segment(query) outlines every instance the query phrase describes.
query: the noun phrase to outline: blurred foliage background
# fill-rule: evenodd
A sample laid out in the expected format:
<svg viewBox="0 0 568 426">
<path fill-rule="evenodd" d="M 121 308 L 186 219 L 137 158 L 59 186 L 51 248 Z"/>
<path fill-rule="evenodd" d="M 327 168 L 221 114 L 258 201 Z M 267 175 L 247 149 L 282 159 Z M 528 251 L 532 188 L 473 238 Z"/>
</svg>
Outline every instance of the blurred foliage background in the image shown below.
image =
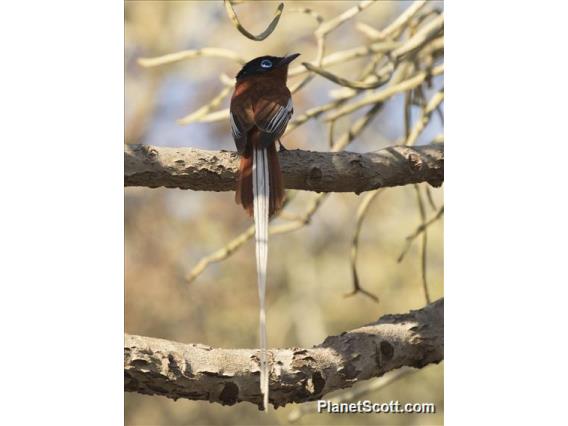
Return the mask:
<svg viewBox="0 0 568 426">
<path fill-rule="evenodd" d="M 200 259 L 218 249 L 248 228 L 252 222 L 234 202 L 234 193 L 193 192 L 175 189 L 125 188 L 125 332 L 211 346 L 252 348 L 258 346 L 258 303 L 253 241 L 248 241 L 224 261 L 212 264 L 190 284 L 185 277 Z M 356 212 L 365 194 L 334 193 L 327 197 L 305 227 L 270 238 L 267 294 L 269 347 L 313 346 L 329 336 L 364 325 L 387 313 L 400 313 L 426 305 L 422 286 L 420 237 L 415 240 L 402 263 L 396 262 L 408 237 L 421 223 L 415 186 L 385 189 L 371 203 L 362 224 L 357 264 L 361 286 L 379 297 L 379 304 L 361 294 L 343 297 L 353 289 L 350 256 Z M 328 20 L 359 4 L 353 1 L 287 1 L 276 31 L 263 42 L 250 41 L 238 32 L 229 19 L 222 1 L 127 1 L 125 5 L 125 143 L 235 150 L 227 120 L 180 125 L 175 121 L 209 103 L 227 85 L 219 77 L 223 72 L 232 78 L 242 66 L 228 58 L 203 56 L 150 68 L 141 67 L 138 58 L 154 57 L 182 50 L 215 47 L 230 49 L 247 60 L 266 54 L 279 55 L 295 52 L 303 54 L 296 62 L 311 61 L 318 55 L 314 32 L 318 24 L 314 17 L 293 9 L 310 8 Z M 289 424 L 298 408 L 291 405 L 264 414 L 249 402 L 226 407 L 215 404 L 125 393 L 125 423 L 131 425 L 224 425 Z M 294 421 L 301 425 L 410 425 L 443 424 L 443 363 L 414 372 L 381 389 L 358 398 L 379 402 L 435 402 L 438 413 L 432 415 L 388 414 L 307 414 Z M 390 98 L 368 126 L 346 149 L 362 153 L 405 142 L 407 128 L 420 118 L 420 107 L 411 105 L 409 120 L 405 126 L 405 93 Z M 395 20 L 412 3 L 382 1 L 372 5 L 328 34 L 325 54 L 369 44 L 369 35 L 357 27 L 360 22 L 379 30 Z M 428 227 L 427 276 L 431 300 L 443 297 L 443 219 Z M 282 139 L 287 149 L 329 150 L 329 125 L 323 116 L 307 121 Z M 295 117 L 316 106 L 329 102 L 340 86 L 318 75 L 294 95 Z M 251 32 L 258 35 L 271 20 L 278 2 L 234 2 L 242 24 Z M 419 144 L 443 141 L 443 105 L 415 141 Z M 367 56 L 325 68 L 338 75 L 355 80 L 371 58 Z M 316 194 L 298 192 L 278 223 L 303 212 Z M 336 120 L 333 130 L 337 140 L 368 108 Z M 430 188 L 432 203 L 424 202 L 426 215 L 430 219 L 443 204 L 443 190 Z M 443 88 L 443 75 L 423 87 L 427 99 Z M 442 2 L 429 2 L 422 11 L 443 9 Z M 230 93 L 212 111 L 228 108 Z M 301 81 L 306 75 L 290 77 L 289 87 Z M 421 196 L 426 200 L 426 185 L 420 185 Z"/>
</svg>

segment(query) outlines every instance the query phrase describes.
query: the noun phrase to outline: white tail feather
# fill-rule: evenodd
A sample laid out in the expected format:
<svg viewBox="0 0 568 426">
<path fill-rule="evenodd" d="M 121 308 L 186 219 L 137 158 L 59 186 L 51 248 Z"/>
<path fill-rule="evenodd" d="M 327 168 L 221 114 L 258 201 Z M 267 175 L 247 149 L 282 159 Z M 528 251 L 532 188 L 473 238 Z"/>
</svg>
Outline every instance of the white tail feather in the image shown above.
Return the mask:
<svg viewBox="0 0 568 426">
<path fill-rule="evenodd" d="M 253 151 L 253 200 L 255 231 L 255 240 L 257 271 L 257 276 L 260 311 L 259 319 L 260 327 L 260 389 L 263 396 L 263 406 L 265 411 L 268 411 L 269 379 L 267 357 L 267 342 L 266 319 L 265 300 L 267 271 L 268 239 L 269 197 L 270 197 L 268 160 L 266 149 L 255 147 Z"/>
</svg>

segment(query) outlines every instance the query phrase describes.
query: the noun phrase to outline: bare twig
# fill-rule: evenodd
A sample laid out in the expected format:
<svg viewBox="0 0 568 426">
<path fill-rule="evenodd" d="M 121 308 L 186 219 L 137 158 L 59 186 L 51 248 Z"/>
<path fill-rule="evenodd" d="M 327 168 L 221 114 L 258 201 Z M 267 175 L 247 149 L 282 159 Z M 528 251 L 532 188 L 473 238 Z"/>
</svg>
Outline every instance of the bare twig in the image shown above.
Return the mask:
<svg viewBox="0 0 568 426">
<path fill-rule="evenodd" d="M 238 54 L 229 49 L 210 47 L 205 47 L 205 48 L 186 50 L 151 58 L 139 58 L 138 61 L 139 65 L 146 67 L 153 67 L 178 62 L 183 60 L 196 58 L 199 57 L 218 57 L 230 59 L 242 65 L 246 63 L 246 60 Z"/>
<path fill-rule="evenodd" d="M 378 77 L 375 77 L 372 82 L 356 81 L 343 78 L 336 75 L 321 68 L 319 68 L 308 63 L 303 63 L 308 69 L 337 84 L 354 89 L 374 89 L 379 87 L 388 82 L 394 70 L 392 66 L 385 68 Z"/>
<path fill-rule="evenodd" d="M 224 108 L 226 109 L 219 110 L 208 114 L 202 117 L 197 122 L 208 123 L 222 121 L 227 121 L 229 118 L 229 108 Z"/>
<path fill-rule="evenodd" d="M 416 1 L 410 6 L 390 24 L 385 28 L 377 34 L 375 38 L 379 40 L 383 40 L 392 37 L 398 33 L 419 10 L 426 5 L 427 1 L 423 0 L 419 0 L 421 1 Z"/>
<path fill-rule="evenodd" d="M 322 203 L 327 199 L 328 193 L 322 193 L 314 196 L 311 201 L 308 207 L 302 215 L 295 221 L 283 224 L 276 225 L 271 229 L 269 229 L 270 234 L 273 235 L 281 234 L 291 232 L 301 228 L 309 224 L 313 216 L 318 210 Z"/>
<path fill-rule="evenodd" d="M 328 126 L 328 144 L 331 150 L 331 147 L 332 149 L 335 143 L 335 135 L 334 137 L 335 125 L 336 121 L 334 120 L 335 121 L 331 121 Z"/>
<path fill-rule="evenodd" d="M 275 12 L 275 15 L 273 19 L 266 29 L 258 35 L 254 35 L 245 29 L 240 22 L 238 17 L 232 6 L 231 2 L 229 0 L 225 0 L 224 4 L 228 15 L 231 20 L 238 31 L 246 37 L 252 40 L 257 41 L 261 41 L 267 38 L 275 29 L 278 23 L 282 13 L 284 7 L 284 3 L 280 3 Z"/>
<path fill-rule="evenodd" d="M 346 298 L 354 295 L 360 293 L 370 298 L 375 302 L 379 302 L 379 298 L 372 293 L 366 290 L 361 286 L 357 271 L 357 265 L 356 267 L 359 245 L 359 237 L 362 226 L 363 220 L 372 202 L 383 190 L 379 189 L 366 194 L 359 205 L 356 215 L 356 220 L 355 231 L 353 235 L 351 247 L 350 258 L 353 282 L 353 290 L 345 295 Z"/>
<path fill-rule="evenodd" d="M 325 112 L 331 110 L 341 104 L 344 100 L 336 100 L 325 104 L 314 107 L 307 110 L 303 113 L 297 116 L 291 120 L 286 130 L 285 135 L 291 132 L 298 127 L 310 120 L 318 117 Z"/>
<path fill-rule="evenodd" d="M 413 241 L 423 232 L 431 225 L 437 221 L 443 216 L 444 212 L 444 206 L 442 206 L 433 217 L 424 223 L 421 223 L 414 232 L 406 237 L 405 241 L 405 246 L 397 260 L 400 263 L 404 258 L 411 246 Z"/>
<path fill-rule="evenodd" d="M 322 16 L 311 8 L 292 8 L 287 10 L 290 13 L 301 13 L 306 14 L 312 17 L 317 21 L 318 25 L 325 21 L 324 20 Z"/>
<path fill-rule="evenodd" d="M 232 88 L 226 85 L 209 103 L 201 107 L 192 113 L 184 117 L 177 120 L 177 124 L 186 125 L 195 122 L 199 121 L 219 105 L 228 95 L 231 92 Z"/>
<path fill-rule="evenodd" d="M 255 231 L 254 224 L 245 231 L 227 243 L 226 245 L 212 253 L 200 259 L 196 265 L 187 274 L 185 278 L 188 284 L 196 279 L 209 265 L 226 259 L 232 255 L 237 249 L 254 236 Z"/>
<path fill-rule="evenodd" d="M 362 0 L 355 6 L 349 9 L 332 19 L 324 23 L 317 29 L 316 34 L 318 36 L 324 36 L 361 12 L 374 3 L 374 0 Z"/>
<path fill-rule="evenodd" d="M 362 117 L 356 120 L 352 125 L 349 130 L 342 135 L 337 141 L 331 151 L 333 152 L 337 152 L 341 151 L 347 147 L 372 121 L 381 109 L 382 109 L 383 105 L 382 103 L 377 103 Z"/>
<path fill-rule="evenodd" d="M 419 136 L 429 123 L 432 114 L 441 103 L 444 99 L 444 93 L 443 89 L 432 96 L 432 97 L 423 109 L 421 118 L 416 122 L 412 130 L 408 136 L 406 140 L 405 145 L 414 145 L 417 140 Z"/>
<path fill-rule="evenodd" d="M 436 211 L 438 209 L 435 202 L 434 202 L 432 194 L 430 187 L 427 186 L 426 189 L 426 193 L 428 202 L 432 210 Z"/>
<path fill-rule="evenodd" d="M 427 282 L 427 227 L 425 226 L 426 222 L 426 216 L 424 204 L 420 190 L 419 186 L 416 183 L 414 186 L 416 192 L 418 205 L 423 229 L 422 234 L 421 257 L 421 269 L 422 285 L 425 297 L 427 303 L 430 303 L 430 299 Z"/>
</svg>

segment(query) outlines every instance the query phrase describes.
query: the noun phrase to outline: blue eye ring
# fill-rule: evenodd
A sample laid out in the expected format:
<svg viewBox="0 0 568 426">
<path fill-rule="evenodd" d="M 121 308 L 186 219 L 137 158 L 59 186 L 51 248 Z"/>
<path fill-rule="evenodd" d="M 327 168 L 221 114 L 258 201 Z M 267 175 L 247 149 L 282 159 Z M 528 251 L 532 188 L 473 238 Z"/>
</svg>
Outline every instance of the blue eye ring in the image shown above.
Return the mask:
<svg viewBox="0 0 568 426">
<path fill-rule="evenodd" d="M 265 59 L 261 61 L 260 66 L 263 68 L 271 68 L 272 66 L 272 62 L 270 60 L 266 59 Z"/>
</svg>

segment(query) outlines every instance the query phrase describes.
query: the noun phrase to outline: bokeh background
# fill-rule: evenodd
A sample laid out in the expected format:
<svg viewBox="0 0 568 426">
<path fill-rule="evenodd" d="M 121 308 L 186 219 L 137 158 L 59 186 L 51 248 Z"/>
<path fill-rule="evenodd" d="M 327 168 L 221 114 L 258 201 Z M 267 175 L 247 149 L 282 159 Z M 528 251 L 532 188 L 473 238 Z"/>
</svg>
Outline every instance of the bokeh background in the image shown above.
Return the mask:
<svg viewBox="0 0 568 426">
<path fill-rule="evenodd" d="M 210 193 L 171 189 L 125 188 L 125 329 L 127 333 L 223 347 L 258 347 L 258 301 L 253 241 L 247 242 L 228 259 L 212 264 L 190 284 L 185 277 L 200 259 L 218 249 L 250 226 L 251 221 L 234 202 L 234 192 Z M 326 198 L 310 222 L 299 230 L 270 238 L 267 298 L 269 343 L 271 347 L 313 346 L 329 336 L 364 325 L 387 313 L 400 313 L 426 305 L 422 289 L 420 239 L 416 240 L 402 263 L 396 262 L 408 237 L 421 223 L 414 186 L 387 189 L 375 198 L 364 219 L 359 245 L 358 271 L 362 285 L 380 298 L 379 304 L 361 294 L 344 298 L 353 286 L 349 259 L 357 209 L 364 195 L 335 193 Z M 175 122 L 213 99 L 224 87 L 219 74 L 236 75 L 241 66 L 227 58 L 201 57 L 146 69 L 137 62 L 140 57 L 152 57 L 187 49 L 218 47 L 230 49 L 249 59 L 266 54 L 301 53 L 303 62 L 314 59 L 317 47 L 313 34 L 317 24 L 313 17 L 291 10 L 308 6 L 328 20 L 358 3 L 351 1 L 288 1 L 275 33 L 262 42 L 251 41 L 241 35 L 229 21 L 222 1 L 127 1 L 125 5 L 125 143 L 235 150 L 227 121 L 181 125 Z M 287 424 L 297 407 L 290 405 L 264 414 L 249 402 L 226 407 L 215 404 L 125 393 L 125 421 L 127 425 L 226 425 Z M 432 415 L 368 414 L 311 414 L 300 417 L 295 423 L 309 425 L 412 425 L 443 424 L 443 363 L 414 372 L 380 390 L 360 398 L 378 402 L 435 402 L 437 413 Z M 363 153 L 404 141 L 404 94 L 391 98 L 366 130 L 346 149 Z M 361 21 L 380 31 L 411 3 L 380 1 L 328 35 L 326 54 L 369 43 L 365 35 L 355 25 Z M 443 219 L 428 228 L 427 277 L 432 301 L 443 296 Z M 322 117 L 307 122 L 283 138 L 284 145 L 293 149 L 328 150 L 329 126 Z M 293 96 L 296 114 L 329 101 L 336 84 L 318 76 Z M 278 2 L 252 2 L 234 5 L 243 25 L 253 33 L 260 33 L 271 20 Z M 334 73 L 354 80 L 370 58 L 362 58 L 328 68 Z M 416 144 L 430 143 L 443 137 L 442 117 L 434 116 Z M 289 215 L 302 213 L 315 194 L 298 192 L 289 206 Z M 337 120 L 334 131 L 338 138 L 365 110 Z M 436 208 L 443 205 L 443 189 L 429 188 Z M 428 95 L 443 87 L 443 77 L 435 77 Z M 427 217 L 434 216 L 436 209 L 426 202 Z M 216 108 L 225 109 L 230 101 L 227 96 Z M 442 2 L 429 2 L 428 7 L 442 9 Z M 291 78 L 289 86 L 304 78 L 299 76 Z"/>
</svg>

